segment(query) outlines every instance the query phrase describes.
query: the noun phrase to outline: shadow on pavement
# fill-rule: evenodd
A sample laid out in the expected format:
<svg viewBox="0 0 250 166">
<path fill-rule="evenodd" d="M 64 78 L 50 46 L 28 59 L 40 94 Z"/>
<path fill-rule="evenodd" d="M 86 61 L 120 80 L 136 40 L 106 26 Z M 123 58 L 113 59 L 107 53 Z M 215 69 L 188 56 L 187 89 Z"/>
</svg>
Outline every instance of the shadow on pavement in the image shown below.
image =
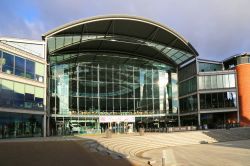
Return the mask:
<svg viewBox="0 0 250 166">
<path fill-rule="evenodd" d="M 246 149 L 250 149 L 250 138 L 249 140 L 244 140 L 234 141 L 222 142 L 212 144 L 215 146 L 221 146 L 225 147 L 238 148 Z"/>
<path fill-rule="evenodd" d="M 237 128 L 225 129 L 209 130 L 203 131 L 203 135 L 204 134 L 212 138 L 213 138 L 219 142 L 233 141 L 242 140 L 250 139 L 250 128 L 246 127 L 247 128 L 242 127 L 244 128 Z"/>
<path fill-rule="evenodd" d="M 77 138 L 73 139 L 69 138 L 55 138 L 37 139 L 33 138 L 32 140 L 25 139 L 20 141 L 18 139 L 7 141 L 9 140 L 0 141 L 0 166 L 10 166 L 19 165 L 26 166 L 24 165 L 39 166 L 135 166 L 135 164 L 132 164 L 124 155 L 108 150 L 97 142 L 89 139 L 81 139 Z"/>
</svg>

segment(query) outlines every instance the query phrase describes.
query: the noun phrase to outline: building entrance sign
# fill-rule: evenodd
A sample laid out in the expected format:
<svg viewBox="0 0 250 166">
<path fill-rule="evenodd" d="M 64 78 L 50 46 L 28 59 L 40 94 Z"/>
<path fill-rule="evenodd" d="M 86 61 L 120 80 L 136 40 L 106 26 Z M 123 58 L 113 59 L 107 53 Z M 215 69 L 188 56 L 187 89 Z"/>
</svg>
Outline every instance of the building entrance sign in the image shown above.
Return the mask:
<svg viewBox="0 0 250 166">
<path fill-rule="evenodd" d="M 119 122 L 117 123 L 122 122 L 135 122 L 135 116 L 100 116 L 99 118 L 99 122 L 102 123 Z"/>
</svg>

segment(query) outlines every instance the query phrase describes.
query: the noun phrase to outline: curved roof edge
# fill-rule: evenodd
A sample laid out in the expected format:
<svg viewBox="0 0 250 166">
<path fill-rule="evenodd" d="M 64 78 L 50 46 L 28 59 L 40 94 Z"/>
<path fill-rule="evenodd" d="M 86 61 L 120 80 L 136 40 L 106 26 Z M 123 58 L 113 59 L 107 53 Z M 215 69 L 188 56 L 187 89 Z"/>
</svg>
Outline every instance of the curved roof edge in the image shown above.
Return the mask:
<svg viewBox="0 0 250 166">
<path fill-rule="evenodd" d="M 142 22 L 156 26 L 172 34 L 182 41 L 184 43 L 193 51 L 194 55 L 198 56 L 199 55 L 195 48 L 182 36 L 179 34 L 174 30 L 164 25 L 159 23 L 142 17 L 125 15 L 99 15 L 101 16 L 97 16 L 84 19 L 81 19 L 67 23 L 54 29 L 53 29 L 42 35 L 42 39 L 44 40 L 44 39 L 64 30 L 75 26 L 83 24 L 88 23 L 99 21 L 115 19 L 120 20 L 132 20 Z"/>
</svg>

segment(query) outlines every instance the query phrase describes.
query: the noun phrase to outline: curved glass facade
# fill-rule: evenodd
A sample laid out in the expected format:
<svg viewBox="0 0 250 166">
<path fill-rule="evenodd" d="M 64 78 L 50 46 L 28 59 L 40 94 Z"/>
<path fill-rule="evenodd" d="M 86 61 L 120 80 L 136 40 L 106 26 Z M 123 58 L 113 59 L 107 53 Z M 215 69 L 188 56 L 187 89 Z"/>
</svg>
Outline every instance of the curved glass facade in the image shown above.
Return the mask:
<svg viewBox="0 0 250 166">
<path fill-rule="evenodd" d="M 177 74 L 178 66 L 197 56 L 198 54 L 189 42 L 168 28 L 140 18 L 132 18 L 126 17 L 113 17 L 95 18 L 90 21 L 82 21 L 64 26 L 48 33 L 43 37 L 47 43 L 47 54 L 49 65 L 49 101 L 51 120 L 51 127 L 52 133 L 63 134 L 73 132 L 83 133 L 89 129 L 95 129 L 103 131 L 106 129 L 111 129 L 116 132 L 132 132 L 140 127 L 151 128 L 162 128 L 177 125 L 178 121 L 177 119 L 179 107 L 178 98 L 178 79 Z"/>
<path fill-rule="evenodd" d="M 77 57 L 74 55 L 65 55 L 51 56 L 50 59 L 51 64 L 50 71 L 51 76 L 50 83 L 50 105 L 52 114 L 67 115 L 136 115 L 177 114 L 178 107 L 177 82 L 177 75 L 174 67 L 150 60 L 122 55 L 114 54 L 82 54 Z"/>
</svg>

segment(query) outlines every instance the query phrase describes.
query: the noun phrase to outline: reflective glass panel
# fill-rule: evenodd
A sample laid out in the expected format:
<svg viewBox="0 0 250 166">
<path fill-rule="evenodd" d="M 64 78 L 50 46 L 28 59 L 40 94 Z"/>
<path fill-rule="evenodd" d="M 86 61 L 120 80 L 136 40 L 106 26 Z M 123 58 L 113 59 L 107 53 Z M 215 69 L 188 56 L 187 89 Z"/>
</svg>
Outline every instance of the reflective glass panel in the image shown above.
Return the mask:
<svg viewBox="0 0 250 166">
<path fill-rule="evenodd" d="M 76 61 L 68 61 L 64 63 L 57 63 L 55 58 L 54 64 L 51 68 L 51 73 L 52 77 L 50 86 L 51 92 L 51 105 L 53 110 L 58 109 L 56 112 L 59 114 L 69 115 L 74 114 L 85 114 L 120 115 L 129 114 L 133 115 L 177 113 L 178 107 L 178 82 L 176 73 L 174 67 L 165 65 L 166 64 L 157 65 L 152 61 L 142 58 L 138 60 L 133 58 L 133 62 L 130 57 L 114 55 L 110 55 L 99 57 L 102 55 L 87 55 L 80 58 L 78 63 L 73 63 Z M 191 87 L 192 90 L 196 88 Z M 78 98 L 79 103 L 76 102 Z"/>
<path fill-rule="evenodd" d="M 26 77 L 32 79 L 36 78 L 35 77 L 35 63 L 33 61 L 27 60 L 26 61 Z"/>
<path fill-rule="evenodd" d="M 22 57 L 15 56 L 15 75 L 16 75 L 20 76 L 25 77 L 25 59 L 21 58 Z"/>
<path fill-rule="evenodd" d="M 14 66 L 14 56 L 5 52 L 3 52 L 3 62 L 2 62 L 3 64 L 2 71 L 8 74 L 13 74 Z"/>
</svg>

